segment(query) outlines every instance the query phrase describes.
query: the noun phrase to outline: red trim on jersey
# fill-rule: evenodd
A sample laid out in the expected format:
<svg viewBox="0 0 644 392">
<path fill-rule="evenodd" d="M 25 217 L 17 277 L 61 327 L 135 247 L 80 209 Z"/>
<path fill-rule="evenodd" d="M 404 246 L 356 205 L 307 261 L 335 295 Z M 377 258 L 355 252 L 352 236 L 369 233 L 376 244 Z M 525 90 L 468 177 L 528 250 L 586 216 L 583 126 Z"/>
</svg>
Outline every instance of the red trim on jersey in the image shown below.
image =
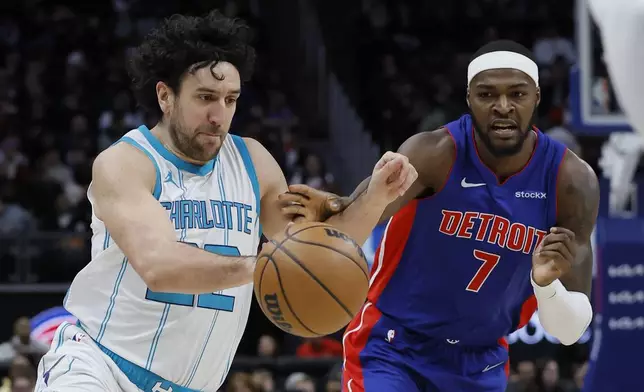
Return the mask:
<svg viewBox="0 0 644 392">
<path fill-rule="evenodd" d="M 376 308 L 374 304 L 367 302 L 358 314 L 347 327 L 343 338 L 344 354 L 344 361 L 342 383 L 342 392 L 364 392 L 364 378 L 360 361 L 360 354 L 366 346 L 372 330 L 376 323 L 380 320 L 382 313 Z"/>
<path fill-rule="evenodd" d="M 382 241 L 376 251 L 374 258 L 374 263 L 371 271 L 372 275 L 368 294 L 366 299 L 375 305 L 395 271 L 401 259 L 411 232 L 417 209 L 419 200 L 413 200 L 393 216 L 384 233 Z"/>
<path fill-rule="evenodd" d="M 520 317 L 519 324 L 516 330 L 523 328 L 530 320 L 532 316 L 537 309 L 537 301 L 535 296 L 531 295 L 523 304 L 520 313 Z"/>
<path fill-rule="evenodd" d="M 499 345 L 509 351 L 509 345 L 506 338 L 504 337 L 498 340 Z M 504 369 L 507 378 L 508 376 L 509 378 L 510 370 L 510 360 L 508 359 L 505 364 Z"/>
<path fill-rule="evenodd" d="M 563 167 L 563 162 L 568 152 L 567 148 L 562 155 L 562 157 L 558 167 L 556 179 L 555 184 L 555 219 L 558 219 L 558 213 L 559 209 L 558 207 L 559 181 L 562 165 Z"/>
</svg>

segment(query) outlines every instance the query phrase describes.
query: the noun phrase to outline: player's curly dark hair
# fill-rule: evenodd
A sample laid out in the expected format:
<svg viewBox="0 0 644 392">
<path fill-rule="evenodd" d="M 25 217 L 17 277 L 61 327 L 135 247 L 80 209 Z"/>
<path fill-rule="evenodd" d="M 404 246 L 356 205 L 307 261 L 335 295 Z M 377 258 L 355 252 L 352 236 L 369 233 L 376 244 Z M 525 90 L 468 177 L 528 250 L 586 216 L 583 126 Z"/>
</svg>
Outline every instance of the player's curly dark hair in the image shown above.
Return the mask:
<svg viewBox="0 0 644 392">
<path fill-rule="evenodd" d="M 128 72 L 131 78 L 134 92 L 140 105 L 145 109 L 151 111 L 159 111 L 155 87 L 157 82 L 163 81 L 178 94 L 181 81 L 187 73 L 192 73 L 209 65 L 212 71 L 217 62 L 222 61 L 229 62 L 237 68 L 243 81 L 248 81 L 252 75 L 256 56 L 254 48 L 250 44 L 251 30 L 242 20 L 229 18 L 215 10 L 202 17 L 175 15 L 167 19 L 157 28 L 151 31 L 134 51 L 128 62 Z"/>
</svg>

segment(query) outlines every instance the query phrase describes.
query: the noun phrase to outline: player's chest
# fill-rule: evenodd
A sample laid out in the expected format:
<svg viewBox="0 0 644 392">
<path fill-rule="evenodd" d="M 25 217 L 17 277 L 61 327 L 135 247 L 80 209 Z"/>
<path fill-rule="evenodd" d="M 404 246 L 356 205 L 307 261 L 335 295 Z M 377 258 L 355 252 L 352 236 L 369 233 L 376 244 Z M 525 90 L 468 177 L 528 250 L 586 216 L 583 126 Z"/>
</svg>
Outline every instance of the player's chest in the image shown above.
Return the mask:
<svg viewBox="0 0 644 392">
<path fill-rule="evenodd" d="M 539 188 L 522 190 L 515 188 L 472 182 L 466 184 L 484 184 L 480 186 L 462 187 L 452 187 L 436 201 L 441 207 L 440 211 L 432 211 L 440 237 L 460 242 L 466 240 L 477 242 L 486 249 L 531 254 L 536 246 L 554 223 L 555 206 L 547 195 L 547 191 Z"/>
<path fill-rule="evenodd" d="M 221 242 L 237 235 L 251 235 L 255 230 L 255 223 L 259 217 L 254 192 L 250 186 L 236 177 L 223 178 L 215 173 L 211 176 L 188 176 L 181 172 L 168 171 L 165 175 L 160 200 L 161 205 L 166 211 L 176 231 L 184 237 L 221 237 Z M 215 239 L 203 238 L 207 242 L 213 242 Z"/>
</svg>

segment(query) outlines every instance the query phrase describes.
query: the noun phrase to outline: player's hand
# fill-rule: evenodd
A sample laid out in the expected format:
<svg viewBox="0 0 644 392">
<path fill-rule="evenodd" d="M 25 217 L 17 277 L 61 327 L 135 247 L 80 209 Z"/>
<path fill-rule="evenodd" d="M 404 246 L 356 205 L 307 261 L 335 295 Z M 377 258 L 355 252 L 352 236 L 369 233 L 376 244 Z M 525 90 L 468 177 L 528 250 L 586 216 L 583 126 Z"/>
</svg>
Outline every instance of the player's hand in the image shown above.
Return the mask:
<svg viewBox="0 0 644 392">
<path fill-rule="evenodd" d="M 532 259 L 532 274 L 534 282 L 538 285 L 543 287 L 548 285 L 565 274 L 572 268 L 576 256 L 575 234 L 571 231 L 567 229 L 559 227 L 553 227 L 535 250 Z"/>
<path fill-rule="evenodd" d="M 417 171 L 409 162 L 408 158 L 401 154 L 387 151 L 375 165 L 367 191 L 367 195 L 378 203 L 382 203 L 387 205 L 405 194 L 418 177 Z"/>
<path fill-rule="evenodd" d="M 315 189 L 305 185 L 289 185 L 289 191 L 278 196 L 282 211 L 281 212 L 297 223 L 310 221 L 317 222 L 322 222 L 326 220 L 331 216 L 343 211 L 350 203 L 349 198 L 341 197 L 335 194 Z"/>
</svg>

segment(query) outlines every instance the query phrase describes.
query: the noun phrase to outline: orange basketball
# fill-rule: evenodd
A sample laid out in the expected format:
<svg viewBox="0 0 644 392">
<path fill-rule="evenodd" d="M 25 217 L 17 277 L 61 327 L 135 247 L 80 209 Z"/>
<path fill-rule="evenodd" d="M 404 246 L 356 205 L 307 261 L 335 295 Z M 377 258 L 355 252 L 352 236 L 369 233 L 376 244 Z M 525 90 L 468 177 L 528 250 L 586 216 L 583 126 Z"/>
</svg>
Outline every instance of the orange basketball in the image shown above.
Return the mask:
<svg viewBox="0 0 644 392">
<path fill-rule="evenodd" d="M 258 258 L 254 274 L 254 288 L 256 297 L 265 315 L 277 326 L 285 332 L 302 337 L 314 337 L 327 335 L 336 332 L 348 324 L 365 302 L 369 284 L 368 265 L 361 247 L 346 234 L 325 223 L 315 223 L 294 224 L 288 227 L 281 238 L 276 238 L 264 246 Z"/>
</svg>

